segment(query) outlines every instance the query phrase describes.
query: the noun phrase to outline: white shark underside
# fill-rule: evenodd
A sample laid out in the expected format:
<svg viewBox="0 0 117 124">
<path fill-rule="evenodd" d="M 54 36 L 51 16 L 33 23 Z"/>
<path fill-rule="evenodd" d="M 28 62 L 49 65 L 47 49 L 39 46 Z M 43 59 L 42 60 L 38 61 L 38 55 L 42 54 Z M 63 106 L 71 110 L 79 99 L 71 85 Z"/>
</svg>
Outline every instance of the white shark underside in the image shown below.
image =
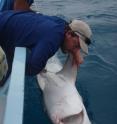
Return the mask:
<svg viewBox="0 0 117 124">
<path fill-rule="evenodd" d="M 85 108 L 83 104 L 82 99 L 75 86 L 75 84 L 77 73 L 77 66 L 72 66 L 72 57 L 69 57 L 64 65 L 62 70 L 56 73 L 54 72 L 46 71 L 48 72 L 42 72 L 37 76 L 39 85 L 43 93 L 45 105 L 49 116 L 54 124 L 91 124 L 90 120 L 89 119 Z M 50 65 L 52 66 L 49 68 L 54 68 L 54 70 L 57 66 L 57 69 L 61 69 L 62 66 L 60 65 L 60 61 L 59 63 L 49 63 L 47 67 Z M 54 58 L 57 59 L 57 57 Z M 46 69 L 48 70 L 48 68 Z"/>
</svg>

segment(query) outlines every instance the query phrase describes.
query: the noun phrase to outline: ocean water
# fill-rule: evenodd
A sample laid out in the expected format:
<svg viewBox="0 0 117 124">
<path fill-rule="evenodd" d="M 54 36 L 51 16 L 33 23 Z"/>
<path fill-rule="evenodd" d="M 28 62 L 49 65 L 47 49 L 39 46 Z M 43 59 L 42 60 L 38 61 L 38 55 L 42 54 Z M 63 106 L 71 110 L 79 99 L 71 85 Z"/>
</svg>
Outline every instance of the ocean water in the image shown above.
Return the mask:
<svg viewBox="0 0 117 124">
<path fill-rule="evenodd" d="M 52 15 L 56 15 L 66 19 L 66 20 L 70 20 L 74 18 L 81 19 L 87 22 L 91 26 L 93 33 L 93 37 L 92 35 L 93 42 L 89 49 L 89 55 L 85 59 L 84 63 L 80 67 L 78 70 L 78 74 L 76 84 L 78 90 L 83 98 L 83 101 L 87 110 L 89 117 L 93 124 L 117 124 L 117 0 L 61 0 L 36 0 L 35 2 L 36 4 L 35 9 L 45 14 Z M 24 124 L 52 124 L 48 117 L 48 116 L 44 107 L 43 98 L 42 93 L 39 88 L 35 77 L 31 78 L 32 77 L 26 77 L 25 97 L 24 114 Z M 63 55 L 60 53 L 60 59 L 63 59 Z"/>
</svg>

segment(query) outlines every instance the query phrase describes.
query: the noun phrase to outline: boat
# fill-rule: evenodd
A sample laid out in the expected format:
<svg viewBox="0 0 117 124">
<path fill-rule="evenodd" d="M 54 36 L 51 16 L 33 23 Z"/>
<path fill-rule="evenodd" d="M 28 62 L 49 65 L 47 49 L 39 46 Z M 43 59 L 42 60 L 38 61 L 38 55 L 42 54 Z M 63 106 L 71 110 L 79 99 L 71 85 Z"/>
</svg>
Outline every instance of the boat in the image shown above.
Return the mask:
<svg viewBox="0 0 117 124">
<path fill-rule="evenodd" d="M 22 47 L 16 47 L 13 61 L 11 74 L 5 83 L 3 87 L 0 88 L 0 124 L 22 124 L 23 122 L 23 114 L 24 98 L 24 89 L 25 69 L 26 53 L 26 48 Z"/>
</svg>

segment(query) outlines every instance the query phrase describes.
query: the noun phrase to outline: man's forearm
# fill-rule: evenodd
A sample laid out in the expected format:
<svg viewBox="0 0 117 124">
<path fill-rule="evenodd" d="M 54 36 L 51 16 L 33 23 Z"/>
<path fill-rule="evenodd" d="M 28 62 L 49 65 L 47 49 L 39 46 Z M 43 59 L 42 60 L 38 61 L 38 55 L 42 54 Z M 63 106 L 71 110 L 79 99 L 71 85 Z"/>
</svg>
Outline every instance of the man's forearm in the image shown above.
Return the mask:
<svg viewBox="0 0 117 124">
<path fill-rule="evenodd" d="M 26 3 L 30 6 L 34 1 L 35 0 L 13 0 L 20 4 L 22 3 L 22 4 L 26 2 L 28 2 Z"/>
<path fill-rule="evenodd" d="M 15 0 L 14 3 L 14 10 L 30 10 L 30 7 L 31 3 L 29 3 L 25 0 Z M 31 2 L 29 0 L 27 1 Z"/>
</svg>

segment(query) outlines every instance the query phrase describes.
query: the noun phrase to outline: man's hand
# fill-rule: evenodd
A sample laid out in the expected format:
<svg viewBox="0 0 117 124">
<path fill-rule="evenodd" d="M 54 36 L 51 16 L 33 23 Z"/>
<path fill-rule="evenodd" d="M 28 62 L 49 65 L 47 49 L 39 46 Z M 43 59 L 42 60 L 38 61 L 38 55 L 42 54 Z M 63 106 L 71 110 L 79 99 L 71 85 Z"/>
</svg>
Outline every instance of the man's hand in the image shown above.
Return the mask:
<svg viewBox="0 0 117 124">
<path fill-rule="evenodd" d="M 80 53 L 80 49 L 75 49 L 77 50 L 72 51 L 72 53 L 71 53 L 73 57 L 73 62 L 72 60 L 73 65 L 77 65 L 78 66 L 83 63 L 83 58 Z"/>
</svg>

